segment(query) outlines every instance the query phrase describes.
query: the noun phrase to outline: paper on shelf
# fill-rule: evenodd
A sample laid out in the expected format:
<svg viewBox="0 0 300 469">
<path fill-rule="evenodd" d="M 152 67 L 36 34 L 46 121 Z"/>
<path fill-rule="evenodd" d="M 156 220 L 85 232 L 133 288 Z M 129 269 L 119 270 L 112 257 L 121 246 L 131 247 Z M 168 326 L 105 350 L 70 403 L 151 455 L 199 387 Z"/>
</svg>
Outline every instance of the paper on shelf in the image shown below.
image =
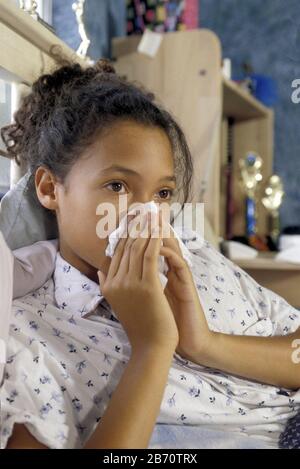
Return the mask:
<svg viewBox="0 0 300 469">
<path fill-rule="evenodd" d="M 146 29 L 143 34 L 141 41 L 139 43 L 138 48 L 138 52 L 147 55 L 152 58 L 154 58 L 158 52 L 159 49 L 162 42 L 163 36 L 162 34 L 150 31 L 149 29 Z"/>
</svg>

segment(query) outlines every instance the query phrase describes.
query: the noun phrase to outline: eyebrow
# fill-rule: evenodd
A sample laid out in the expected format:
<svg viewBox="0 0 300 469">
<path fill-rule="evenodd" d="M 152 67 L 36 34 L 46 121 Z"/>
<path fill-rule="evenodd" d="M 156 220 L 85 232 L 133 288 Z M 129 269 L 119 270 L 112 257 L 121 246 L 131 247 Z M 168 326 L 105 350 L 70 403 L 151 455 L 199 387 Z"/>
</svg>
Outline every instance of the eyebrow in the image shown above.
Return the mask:
<svg viewBox="0 0 300 469">
<path fill-rule="evenodd" d="M 124 172 L 122 173 L 138 176 L 140 177 L 140 174 L 133 170 L 129 168 L 124 167 L 119 165 L 112 165 L 102 170 L 101 169 L 101 174 L 109 172 L 113 170 L 115 171 Z M 163 181 L 166 180 L 176 182 L 176 176 L 171 176 L 167 175 L 159 179 L 159 181 Z"/>
</svg>

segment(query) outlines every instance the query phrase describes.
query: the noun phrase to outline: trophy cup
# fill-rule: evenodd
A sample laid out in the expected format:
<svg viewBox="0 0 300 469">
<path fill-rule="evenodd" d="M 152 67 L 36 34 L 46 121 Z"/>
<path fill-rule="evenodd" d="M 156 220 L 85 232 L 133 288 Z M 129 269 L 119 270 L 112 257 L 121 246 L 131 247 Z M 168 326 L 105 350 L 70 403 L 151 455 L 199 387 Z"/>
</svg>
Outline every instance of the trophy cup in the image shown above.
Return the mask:
<svg viewBox="0 0 300 469">
<path fill-rule="evenodd" d="M 247 153 L 245 157 L 239 161 L 243 187 L 246 194 L 246 234 L 249 245 L 260 251 L 268 251 L 268 245 L 257 233 L 257 204 L 256 202 L 257 196 L 256 192 L 259 184 L 263 179 L 261 171 L 263 162 L 261 157 L 255 152 L 252 151 Z"/>
<path fill-rule="evenodd" d="M 277 248 L 278 245 L 278 240 L 280 232 L 280 228 L 279 209 L 281 205 L 284 194 L 283 186 L 281 178 L 277 175 L 273 174 L 270 178 L 267 185 L 265 189 L 265 194 L 262 200 L 263 205 L 269 213 L 270 227 L 270 236 L 272 241 Z"/>
</svg>

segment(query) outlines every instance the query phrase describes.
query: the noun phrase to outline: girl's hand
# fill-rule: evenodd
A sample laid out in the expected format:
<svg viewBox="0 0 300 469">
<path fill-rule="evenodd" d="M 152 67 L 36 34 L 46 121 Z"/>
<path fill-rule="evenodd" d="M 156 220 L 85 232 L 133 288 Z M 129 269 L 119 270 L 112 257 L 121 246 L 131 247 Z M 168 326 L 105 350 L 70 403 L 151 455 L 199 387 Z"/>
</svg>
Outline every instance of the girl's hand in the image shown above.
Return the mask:
<svg viewBox="0 0 300 469">
<path fill-rule="evenodd" d="M 150 217 L 144 214 L 144 225 L 141 229 L 146 236 L 141 236 L 141 231 L 136 238 L 131 237 L 132 231 L 129 223 L 129 236 L 120 239 L 112 258 L 107 276 L 100 271 L 98 273 L 102 293 L 115 311 L 126 332 L 132 347 L 133 351 L 140 351 L 150 347 L 157 347 L 175 351 L 179 339 L 177 326 L 171 309 L 163 290 L 158 273 L 158 259 L 162 235 L 161 223 L 157 223 L 155 227 L 150 234 Z M 145 231 L 145 224 L 148 231 Z"/>
<path fill-rule="evenodd" d="M 208 326 L 190 268 L 182 255 L 178 241 L 171 230 L 168 230 L 169 237 L 163 237 L 163 245 L 160 250 L 160 254 L 165 256 L 169 269 L 167 275 L 168 281 L 164 291 L 173 312 L 179 332 L 179 343 L 176 352 L 184 358 L 199 362 L 203 356 L 203 365 L 205 361 L 204 357 L 208 352 L 212 338 L 214 333 L 209 330 Z M 167 228 L 163 220 L 163 234 Z"/>
</svg>

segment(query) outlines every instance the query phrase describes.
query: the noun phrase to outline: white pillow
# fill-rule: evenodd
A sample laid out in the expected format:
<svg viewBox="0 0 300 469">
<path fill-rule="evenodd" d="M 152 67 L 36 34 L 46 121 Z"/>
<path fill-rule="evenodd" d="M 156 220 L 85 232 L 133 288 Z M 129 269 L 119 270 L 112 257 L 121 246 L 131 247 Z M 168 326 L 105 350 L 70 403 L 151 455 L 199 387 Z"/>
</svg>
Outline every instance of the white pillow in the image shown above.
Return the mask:
<svg viewBox="0 0 300 469">
<path fill-rule="evenodd" d="M 0 229 L 9 247 L 13 250 L 32 244 L 39 241 L 58 238 L 58 233 L 57 224 L 55 216 L 42 207 L 31 192 L 25 190 L 30 176 L 28 171 L 18 182 L 14 188 L 12 189 L 2 198 L 0 206 Z"/>
</svg>

